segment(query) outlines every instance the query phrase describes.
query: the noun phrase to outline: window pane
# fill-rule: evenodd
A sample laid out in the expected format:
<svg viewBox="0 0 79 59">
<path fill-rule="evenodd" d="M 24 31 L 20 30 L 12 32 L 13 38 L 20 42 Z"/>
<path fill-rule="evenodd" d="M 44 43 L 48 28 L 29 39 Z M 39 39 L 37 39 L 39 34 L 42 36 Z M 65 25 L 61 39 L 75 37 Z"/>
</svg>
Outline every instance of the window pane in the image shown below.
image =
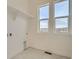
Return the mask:
<svg viewBox="0 0 79 59">
<path fill-rule="evenodd" d="M 45 20 L 40 20 L 40 31 L 43 32 L 47 32 L 48 30 L 48 19 L 43 19 Z"/>
<path fill-rule="evenodd" d="M 43 6 L 45 7 L 41 7 L 40 10 L 40 19 L 49 18 L 49 6 Z"/>
<path fill-rule="evenodd" d="M 43 32 L 48 32 L 48 24 L 49 12 L 49 6 L 47 5 L 40 8 L 40 31 Z"/>
<path fill-rule="evenodd" d="M 56 19 L 55 22 L 55 27 L 57 32 L 68 31 L 68 18 L 58 18 L 60 19 Z"/>
<path fill-rule="evenodd" d="M 56 3 L 55 6 L 55 17 L 66 16 L 70 15 L 69 14 L 69 1 L 68 0 L 64 0 L 64 1 Z"/>
</svg>

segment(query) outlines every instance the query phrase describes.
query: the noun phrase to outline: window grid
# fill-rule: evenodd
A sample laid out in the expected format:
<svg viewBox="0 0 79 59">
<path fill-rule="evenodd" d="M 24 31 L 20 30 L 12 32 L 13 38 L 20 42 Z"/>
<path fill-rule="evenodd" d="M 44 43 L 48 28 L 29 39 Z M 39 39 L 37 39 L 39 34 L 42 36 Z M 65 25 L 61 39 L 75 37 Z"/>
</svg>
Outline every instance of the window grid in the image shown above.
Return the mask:
<svg viewBox="0 0 79 59">
<path fill-rule="evenodd" d="M 61 18 L 68 18 L 68 28 L 67 31 L 60 31 L 60 32 L 68 32 L 69 31 L 69 18 L 70 18 L 70 9 L 68 10 L 69 15 L 66 16 L 58 16 L 58 17 L 54 17 L 54 20 L 56 20 L 56 19 L 61 19 Z M 49 22 L 49 18 L 43 18 L 39 20 L 42 21 L 48 19 L 48 22 Z M 48 32 L 48 29 L 46 31 L 41 31 L 41 28 L 40 28 L 40 32 Z M 48 4 L 43 5 L 41 7 L 49 6 Z M 59 2 L 55 2 L 55 3 L 59 3 L 67 0 L 59 1 Z M 70 4 L 67 6 L 70 7 Z M 54 27 L 56 24 L 54 23 Z M 50 25 L 48 24 L 48 26 Z M 69 0 L 68 1 L 69 2 Z M 49 16 L 48 16 L 49 17 Z M 55 22 L 55 21 L 54 21 Z"/>
<path fill-rule="evenodd" d="M 57 16 L 55 15 L 55 19 L 54 17 L 55 21 L 55 32 L 68 32 L 69 29 L 69 14 L 68 15 L 63 15 L 65 16 L 61 15 L 63 16 Z M 68 24 L 63 26 L 68 26 L 67 28 L 63 27 L 64 28 L 59 27 L 61 28 L 56 28 L 57 24 L 56 23 L 56 19 L 60 19 L 60 21 L 63 17 L 63 20 L 67 18 L 68 20 L 67 19 Z M 60 3 L 59 4 L 61 4 L 61 2 L 63 3 L 65 1 L 65 3 L 68 3 L 67 5 L 68 6 L 64 5 L 69 8 L 69 2 L 68 0 L 63 0 L 63 1 L 60 2 L 60 1 L 54 4 Z M 68 8 L 67 12 L 69 13 L 69 10 Z M 55 13 L 56 13 L 56 11 L 55 9 Z M 56 6 L 54 7 L 56 8 Z M 59 6 L 60 6 L 61 5 L 59 5 Z M 58 6 L 57 5 L 57 7 L 58 7 Z M 58 12 L 58 11 L 57 10 L 57 12 Z M 61 26 L 62 26 L 62 25 L 61 24 Z"/>
<path fill-rule="evenodd" d="M 40 13 L 40 32 L 48 32 L 48 19 L 49 19 L 49 4 L 42 5 L 40 8 L 42 8 L 48 11 L 45 11 L 41 9 L 41 11 L 39 10 L 40 12 L 43 12 L 43 13 Z M 41 17 L 42 14 L 43 16 Z M 46 14 L 47 13 L 47 14 Z M 45 14 L 46 14 L 46 15 Z"/>
</svg>

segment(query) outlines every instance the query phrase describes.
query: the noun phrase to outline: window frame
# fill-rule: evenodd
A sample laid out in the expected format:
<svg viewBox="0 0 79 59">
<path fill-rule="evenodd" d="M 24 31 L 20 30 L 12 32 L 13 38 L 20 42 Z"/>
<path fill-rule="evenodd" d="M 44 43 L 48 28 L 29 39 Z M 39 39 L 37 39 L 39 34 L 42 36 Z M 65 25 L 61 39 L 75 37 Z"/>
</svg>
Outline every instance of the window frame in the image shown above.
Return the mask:
<svg viewBox="0 0 79 59">
<path fill-rule="evenodd" d="M 70 4 L 70 0 L 69 0 L 69 11 L 68 9 L 69 15 L 67 16 L 61 16 L 55 17 L 55 12 L 53 16 L 54 18 L 54 24 L 53 28 L 54 28 L 53 32 L 56 33 L 60 33 L 61 34 L 66 33 L 64 34 L 69 33 L 70 33 L 71 30 L 70 29 L 71 22 L 70 24 L 71 21 L 70 16 L 71 11 L 70 13 L 71 9 L 70 8 L 71 7 Z M 60 19 L 61 18 L 68 18 L 68 31 L 66 31 L 60 32 L 56 31 L 56 28 L 55 25 L 56 27 L 55 22 L 56 19 Z M 55 4 L 58 3 L 65 1 L 66 0 L 62 0 L 58 1 L 54 1 L 54 12 L 55 10 Z"/>
<path fill-rule="evenodd" d="M 43 4 L 38 7 L 38 13 L 37 14 L 38 14 L 38 16 L 37 17 L 38 17 L 38 22 L 37 23 L 38 23 L 38 32 L 41 32 L 41 33 L 48 33 L 49 32 L 49 18 L 43 18 L 43 19 L 40 19 L 40 15 L 39 12 L 40 12 L 40 9 L 41 7 L 49 6 L 49 3 Z M 48 19 L 48 28 L 47 27 L 48 31 L 44 32 L 40 30 L 42 28 L 40 28 L 40 20 L 42 21 L 43 19 Z M 48 12 L 50 12 L 48 11 Z M 49 15 L 49 14 L 48 14 Z M 39 17 L 38 16 L 39 16 Z M 48 16 L 49 17 L 49 16 Z M 39 22 L 39 23 L 38 23 Z"/>
<path fill-rule="evenodd" d="M 72 0 L 69 0 L 69 16 L 65 16 L 63 17 L 62 15 L 63 18 L 68 17 L 68 32 L 56 32 L 55 29 L 55 20 L 56 18 L 60 18 L 62 17 L 57 17 L 55 18 L 55 15 L 54 10 L 52 11 L 53 13 L 53 15 L 50 15 L 51 11 L 50 13 L 51 4 L 52 6 L 53 4 L 53 10 L 54 8 L 55 10 L 54 4 L 55 6 L 55 3 L 61 2 L 61 0 L 59 1 L 52 1 L 52 4 L 50 2 L 48 3 L 43 4 L 38 7 L 37 10 L 37 16 L 38 22 L 37 20 L 38 27 L 37 25 L 38 31 L 38 32 L 43 33 L 49 33 L 50 32 L 56 34 L 72 34 L 72 2 L 71 4 Z M 39 8 L 42 7 L 47 6 L 48 4 L 49 8 L 49 13 L 48 26 L 48 32 L 41 32 L 40 29 L 40 20 L 38 19 L 40 19 L 39 15 L 40 17 L 39 12 L 40 11 Z M 52 22 L 51 27 L 49 23 Z M 52 18 L 49 17 L 53 16 L 52 17 Z M 63 0 L 63 1 L 64 1 L 65 0 Z M 50 28 L 51 28 L 51 29 L 50 30 Z"/>
</svg>

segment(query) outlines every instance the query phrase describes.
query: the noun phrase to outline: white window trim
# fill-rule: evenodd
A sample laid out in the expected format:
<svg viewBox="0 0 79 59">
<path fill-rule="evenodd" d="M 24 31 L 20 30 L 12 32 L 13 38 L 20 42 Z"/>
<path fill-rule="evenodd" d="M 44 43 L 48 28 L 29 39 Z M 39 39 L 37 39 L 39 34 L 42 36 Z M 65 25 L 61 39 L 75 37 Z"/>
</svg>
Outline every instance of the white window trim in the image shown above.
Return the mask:
<svg viewBox="0 0 79 59">
<path fill-rule="evenodd" d="M 47 32 L 42 32 L 42 31 L 40 31 L 40 20 L 39 19 L 40 19 L 39 12 L 40 11 L 39 8 L 41 8 L 41 7 L 49 6 L 49 3 L 46 4 L 43 4 L 43 5 L 39 6 L 38 11 L 37 11 L 38 13 L 37 14 L 38 15 L 37 17 L 38 17 L 38 22 L 37 22 L 38 23 L 38 31 L 39 33 L 48 33 L 49 32 L 49 18 L 47 18 L 48 19 L 48 31 Z M 44 19 L 46 19 L 44 18 Z M 38 16 L 39 16 L 39 17 Z"/>
<path fill-rule="evenodd" d="M 37 14 L 38 19 L 40 19 L 38 16 L 39 16 L 39 8 L 41 7 L 45 7 L 43 6 L 49 5 L 49 13 L 48 26 L 48 32 L 41 32 L 40 29 L 40 21 L 38 20 L 37 24 L 38 23 L 39 24 L 38 29 L 39 29 L 38 32 L 43 33 L 47 33 L 51 32 L 55 34 L 72 34 L 72 24 L 71 26 L 72 22 L 72 18 L 71 20 L 72 14 L 71 8 L 73 7 L 71 7 L 72 3 L 71 5 L 72 0 L 69 0 L 69 16 L 67 16 L 55 17 L 54 16 L 55 12 L 54 14 L 54 9 L 53 12 L 53 16 L 52 14 L 53 18 L 52 16 L 53 20 L 50 18 L 50 10 L 52 4 L 53 5 L 53 10 L 54 8 L 55 3 L 57 3 L 65 0 L 55 1 L 53 0 L 53 3 L 51 4 L 50 3 L 44 4 L 39 7 L 38 8 L 38 13 Z M 55 32 L 55 19 L 60 18 L 65 18 L 68 17 L 68 32 Z M 49 32 L 50 28 L 50 24 L 49 24 L 52 20 L 53 25 L 51 25 L 52 30 L 50 31 Z"/>
<path fill-rule="evenodd" d="M 71 11 L 71 8 L 70 7 L 71 7 L 71 4 L 70 4 L 71 3 L 70 0 L 69 0 L 69 16 L 59 16 L 59 17 L 54 17 L 55 13 L 54 14 L 53 17 L 54 19 L 52 21 L 54 23 L 53 25 L 53 33 L 55 33 L 55 34 L 70 34 L 71 30 L 70 28 L 71 27 L 71 19 L 70 18 L 72 17 L 70 16 L 71 13 L 70 11 Z M 59 18 L 68 18 L 68 32 L 56 32 L 56 28 L 55 28 L 55 20 Z M 58 2 L 53 1 L 54 2 L 53 5 L 55 5 L 55 3 L 61 2 L 62 0 L 59 1 Z M 55 9 L 55 6 L 52 8 Z M 64 0 L 63 0 L 64 1 Z"/>
</svg>

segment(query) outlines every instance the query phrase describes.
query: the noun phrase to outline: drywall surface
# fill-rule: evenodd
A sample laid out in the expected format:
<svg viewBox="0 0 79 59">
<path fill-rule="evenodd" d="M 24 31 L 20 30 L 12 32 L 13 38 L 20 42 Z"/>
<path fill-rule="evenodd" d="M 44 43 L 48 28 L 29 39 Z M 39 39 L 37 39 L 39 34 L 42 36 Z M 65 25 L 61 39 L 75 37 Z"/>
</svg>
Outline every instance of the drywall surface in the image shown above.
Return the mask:
<svg viewBox="0 0 79 59">
<path fill-rule="evenodd" d="M 23 51 L 24 47 L 23 43 L 26 39 L 27 25 L 27 18 L 23 16 L 22 15 L 17 13 L 11 9 L 12 10 L 9 9 L 7 13 L 8 17 L 7 15 L 7 46 L 8 52 L 7 50 L 8 57 L 7 55 L 8 59 L 10 59 L 18 53 L 22 51 Z M 10 36 L 10 33 L 12 33 L 12 36 Z"/>
<path fill-rule="evenodd" d="M 28 37 L 30 37 L 28 38 L 29 40 L 28 40 L 28 45 L 32 47 L 35 47 L 35 48 L 42 49 L 42 50 L 47 50 L 47 51 L 50 51 L 54 53 L 59 54 L 65 56 L 71 57 L 72 56 L 72 38 L 71 37 L 72 37 L 71 33 L 63 33 L 61 34 L 61 33 L 55 33 L 53 30 L 52 32 L 49 31 L 49 32 L 46 33 L 38 32 L 38 28 L 39 26 L 38 26 L 38 16 L 37 16 L 37 9 L 38 9 L 39 4 L 42 3 L 39 0 L 36 1 L 34 1 L 34 5 L 33 5 L 34 6 L 32 10 L 34 9 L 36 11 L 31 14 L 34 14 L 33 16 L 37 18 L 29 20 L 29 36 Z M 49 22 L 50 24 L 52 24 Z M 36 14 L 36 15 L 35 14 Z"/>
<path fill-rule="evenodd" d="M 28 43 L 27 41 L 28 46 L 34 47 L 40 49 L 50 51 L 64 56 L 68 56 L 71 57 L 71 53 L 72 51 L 71 46 L 72 48 L 72 43 L 71 34 L 67 33 L 68 34 L 63 33 L 63 34 L 51 32 L 45 33 L 38 32 L 38 22 L 37 9 L 39 6 L 40 5 L 44 3 L 47 3 L 49 1 L 45 0 L 8 0 L 8 5 L 9 5 L 25 13 L 32 15 L 34 17 L 36 17 L 28 21 L 29 25 L 28 23 L 28 30 L 29 28 L 28 33 Z M 19 49 L 15 50 L 18 51 L 18 50 Z M 13 20 L 12 23 L 13 25 Z M 21 25 L 22 27 L 22 24 Z"/>
<path fill-rule="evenodd" d="M 29 8 L 31 7 L 30 4 L 32 3 L 29 3 L 29 0 L 8 0 L 7 3 L 8 1 L 7 5 L 12 7 L 28 15 L 32 15 L 30 11 L 33 10 Z M 33 8 L 33 5 L 32 6 Z"/>
<path fill-rule="evenodd" d="M 37 32 L 36 28 L 37 30 L 37 26 L 35 25 L 37 25 L 34 19 L 32 20 L 30 20 L 30 24 L 29 29 L 30 27 L 29 34 L 28 38 L 29 36 L 28 40 L 29 39 L 28 41 L 28 45 L 32 47 L 33 47 L 44 50 L 50 51 L 61 55 L 71 57 L 72 53 L 72 43 L 71 34 L 67 34 L 63 33 L 63 34 L 51 32 L 46 33 L 38 32 Z"/>
<path fill-rule="evenodd" d="M 29 42 L 28 46 L 29 45 L 36 48 L 44 50 L 55 53 L 61 55 L 71 57 L 72 47 L 71 42 L 72 44 L 71 35 L 61 35 L 50 33 L 36 33 L 32 34 L 31 32 L 30 36 L 29 40 L 30 38 Z M 33 30 L 32 29 L 32 31 L 33 31 Z"/>
</svg>

